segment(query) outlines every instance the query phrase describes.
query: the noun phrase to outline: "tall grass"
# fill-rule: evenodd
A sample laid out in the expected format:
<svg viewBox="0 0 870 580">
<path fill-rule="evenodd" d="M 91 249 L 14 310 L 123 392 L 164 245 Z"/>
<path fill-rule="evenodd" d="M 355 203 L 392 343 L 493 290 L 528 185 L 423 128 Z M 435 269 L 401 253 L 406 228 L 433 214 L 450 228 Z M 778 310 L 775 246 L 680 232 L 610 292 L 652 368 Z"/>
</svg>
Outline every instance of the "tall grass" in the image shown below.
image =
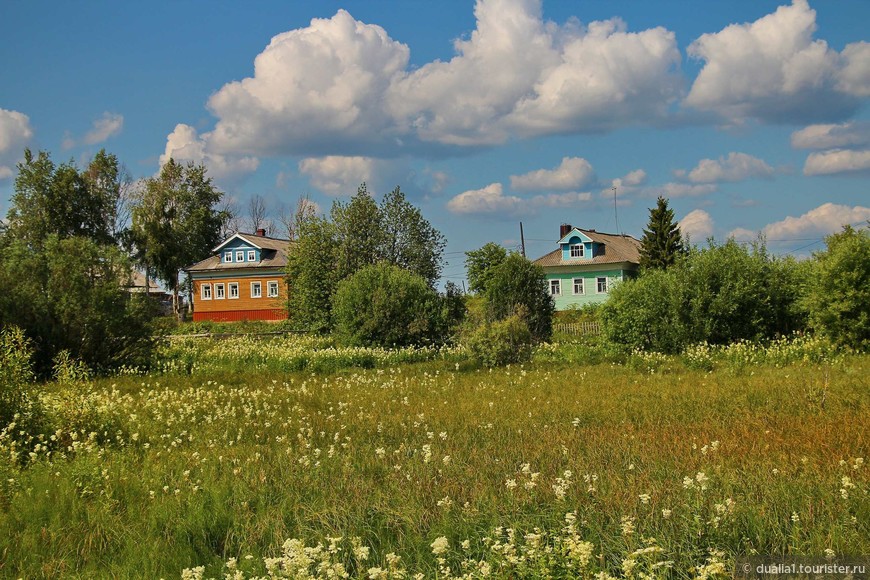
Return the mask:
<svg viewBox="0 0 870 580">
<path fill-rule="evenodd" d="M 641 572 L 682 577 L 729 575 L 734 556 L 753 554 L 865 554 L 870 552 L 870 478 L 865 464 L 870 430 L 870 358 L 853 356 L 836 364 L 758 365 L 741 374 L 674 367 L 663 373 L 608 363 L 590 366 L 552 360 L 497 370 L 457 370 L 452 360 L 323 374 L 281 371 L 253 357 L 244 366 L 196 366 L 194 376 L 173 373 L 50 387 L 42 396 L 46 408 L 66 419 L 59 431 L 23 442 L 8 431 L 0 434 L 0 576 L 39 578 L 72 577 L 177 578 L 185 568 L 189 577 L 266 574 L 268 568 L 296 575 L 343 571 L 352 577 L 438 576 L 574 577 L 603 572 L 615 577 L 634 577 Z"/>
</svg>

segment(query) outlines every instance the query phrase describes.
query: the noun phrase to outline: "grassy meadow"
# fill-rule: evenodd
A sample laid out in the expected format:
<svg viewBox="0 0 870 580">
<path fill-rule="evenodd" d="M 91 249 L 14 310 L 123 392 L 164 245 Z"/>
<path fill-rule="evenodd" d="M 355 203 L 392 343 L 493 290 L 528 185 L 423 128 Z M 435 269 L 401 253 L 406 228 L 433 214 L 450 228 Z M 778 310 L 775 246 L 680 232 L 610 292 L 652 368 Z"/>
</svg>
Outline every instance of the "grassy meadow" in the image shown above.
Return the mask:
<svg viewBox="0 0 870 580">
<path fill-rule="evenodd" d="M 870 357 L 819 352 L 769 360 L 745 345 L 741 354 L 697 350 L 688 360 L 634 355 L 619 362 L 590 356 L 582 345 L 547 346 L 530 365 L 489 370 L 474 368 L 453 351 L 351 353 L 293 338 L 256 345 L 240 341 L 174 345 L 163 373 L 45 385 L 41 400 L 65 427 L 41 439 L 23 440 L 8 429 L 0 437 L 0 576 L 15 578 L 168 578 L 329 577 L 373 578 L 524 577 L 730 577 L 735 555 L 782 554 L 834 556 L 870 554 L 870 478 L 865 460 L 870 446 Z M 299 354 L 292 365 L 284 349 Z"/>
</svg>

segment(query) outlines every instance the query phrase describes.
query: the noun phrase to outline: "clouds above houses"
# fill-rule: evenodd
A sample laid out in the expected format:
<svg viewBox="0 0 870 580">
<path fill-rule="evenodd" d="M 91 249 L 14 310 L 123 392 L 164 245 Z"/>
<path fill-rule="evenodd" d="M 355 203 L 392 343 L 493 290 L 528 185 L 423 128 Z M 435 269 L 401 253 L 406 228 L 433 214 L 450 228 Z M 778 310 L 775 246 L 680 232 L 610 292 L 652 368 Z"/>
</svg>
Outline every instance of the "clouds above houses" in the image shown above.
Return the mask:
<svg viewBox="0 0 870 580">
<path fill-rule="evenodd" d="M 661 27 L 632 33 L 620 18 L 583 25 L 574 20 L 561 25 L 543 20 L 540 0 L 480 0 L 475 7 L 476 27 L 468 38 L 454 41 L 455 56 L 448 61 L 435 60 L 412 70 L 409 66 L 410 50 L 379 26 L 359 21 L 343 9 L 330 18 L 315 18 L 305 27 L 278 34 L 254 60 L 254 76 L 225 84 L 208 99 L 208 108 L 217 119 L 214 129 L 202 135 L 204 152 L 211 155 L 324 157 L 329 155 L 390 157 L 411 151 L 433 156 L 463 148 L 500 144 L 513 137 L 602 131 L 635 124 L 648 124 L 667 115 L 668 106 L 678 98 L 682 80 L 679 70 L 681 57 L 673 33 Z"/>
<path fill-rule="evenodd" d="M 790 216 L 780 221 L 769 224 L 762 229 L 762 233 L 770 240 L 788 240 L 813 236 L 824 236 L 841 230 L 844 225 L 854 225 L 858 226 L 870 219 L 870 208 L 861 206 L 849 206 L 831 203 L 826 203 L 797 217 Z"/>
<path fill-rule="evenodd" d="M 779 7 L 775 12 L 750 23 L 730 25 L 719 32 L 704 34 L 688 47 L 688 55 L 705 62 L 684 103 L 696 109 L 715 113 L 728 123 L 743 123 L 751 118 L 770 123 L 805 122 L 839 120 L 848 117 L 858 109 L 861 98 L 870 94 L 870 68 L 868 64 L 870 46 L 863 42 L 850 44 L 840 53 L 830 48 L 824 40 L 815 39 L 816 15 L 806 0 L 793 0 L 793 4 Z"/>
<path fill-rule="evenodd" d="M 209 171 L 209 175 L 220 181 L 227 182 L 232 182 L 239 179 L 256 170 L 259 165 L 259 161 L 256 157 L 248 156 L 224 155 L 214 152 L 209 146 L 208 134 L 200 136 L 194 127 L 184 124 L 178 124 L 173 131 L 167 137 L 165 149 L 159 160 L 161 168 L 171 158 L 181 162 L 190 162 L 205 164 Z"/>
<path fill-rule="evenodd" d="M 870 92 L 870 44 L 855 42 L 838 52 L 816 37 L 816 14 L 805 0 L 796 0 L 753 22 L 731 25 L 690 42 L 686 53 L 704 64 L 693 82 L 684 76 L 676 33 L 661 26 L 633 31 L 621 17 L 584 23 L 573 17 L 561 23 L 544 19 L 541 0 L 477 0 L 474 29 L 454 41 L 452 58 L 411 65 L 411 49 L 378 25 L 360 21 L 343 8 L 329 18 L 313 18 L 308 25 L 280 33 L 254 58 L 254 75 L 222 85 L 206 102 L 215 120 L 214 127 L 201 133 L 182 123 L 168 136 L 164 158 L 171 153 L 206 162 L 225 180 L 255 171 L 261 158 L 299 158 L 311 185 L 332 196 L 349 181 L 338 174 L 354 167 L 364 172 L 351 181 L 369 180 L 375 159 L 443 159 L 518 140 L 556 135 L 602 133 L 633 126 L 667 127 L 686 114 L 698 124 L 714 118 L 727 125 L 749 121 L 812 123 L 846 119 Z M 663 194 L 681 197 L 712 193 L 712 184 L 771 177 L 776 171 L 762 159 L 734 151 L 724 158 L 703 160 L 681 179 L 658 188 Z M 510 176 L 511 189 L 518 192 L 576 193 L 596 183 L 589 162 L 579 157 L 565 157 L 559 166 Z M 613 185 L 623 199 L 643 188 L 627 179 Z M 809 129 L 793 138 L 800 143 L 814 138 Z"/>
<path fill-rule="evenodd" d="M 806 159 L 803 171 L 805 175 L 866 174 L 870 169 L 870 149 L 867 148 L 870 143 L 870 121 L 857 121 L 834 125 L 812 125 L 791 134 L 791 143 L 794 148 L 803 149 L 824 149 L 824 151 L 812 152 Z M 870 66 L 870 58 L 867 65 Z"/>
<path fill-rule="evenodd" d="M 595 173 L 590 163 L 585 159 L 578 157 L 564 157 L 559 165 L 552 170 L 544 169 L 535 170 L 522 175 L 510 175 L 511 188 L 518 191 L 540 191 L 544 190 L 557 191 L 564 191 L 582 188 L 593 182 L 595 178 Z"/>
<path fill-rule="evenodd" d="M 692 243 L 698 243 L 712 236 L 714 232 L 714 220 L 708 212 L 702 209 L 695 209 L 682 218 L 678 224 L 682 234 L 690 239 Z"/>
<path fill-rule="evenodd" d="M 124 125 L 124 119 L 123 115 L 106 111 L 97 119 L 92 122 L 91 127 L 81 139 L 77 139 L 67 132 L 62 142 L 62 149 L 67 150 L 82 144 L 87 145 L 95 145 L 100 144 L 121 133 Z"/>
<path fill-rule="evenodd" d="M 828 175 L 848 173 L 865 173 L 870 171 L 870 150 L 857 150 L 836 149 L 822 152 L 816 152 L 809 155 L 805 163 L 803 171 L 805 175 Z"/>
<path fill-rule="evenodd" d="M 770 179 L 776 171 L 763 160 L 744 153 L 732 152 L 726 157 L 720 157 L 716 159 L 702 159 L 695 168 L 688 172 L 687 179 L 693 183 L 706 183 L 737 182 L 753 178 Z"/>
<path fill-rule="evenodd" d="M 14 174 L 15 165 L 22 156 L 22 152 L 33 137 L 33 130 L 28 116 L 20 112 L 0 108 L 0 181 L 11 178 Z"/>
</svg>

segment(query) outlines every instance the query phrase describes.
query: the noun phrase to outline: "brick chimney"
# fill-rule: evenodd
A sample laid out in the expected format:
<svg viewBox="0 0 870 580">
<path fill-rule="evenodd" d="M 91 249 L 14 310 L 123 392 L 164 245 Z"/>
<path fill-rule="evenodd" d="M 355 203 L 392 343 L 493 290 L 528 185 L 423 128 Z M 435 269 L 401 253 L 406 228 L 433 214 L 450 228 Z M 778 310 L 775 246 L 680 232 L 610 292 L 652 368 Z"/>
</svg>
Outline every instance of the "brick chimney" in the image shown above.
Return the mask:
<svg viewBox="0 0 870 580">
<path fill-rule="evenodd" d="M 570 232 L 573 228 L 570 224 L 564 223 L 560 225 L 560 232 L 559 239 L 563 238 L 566 235 Z"/>
<path fill-rule="evenodd" d="M 256 235 L 258 236 L 265 237 L 266 235 L 265 229 L 261 228 L 256 230 Z"/>
</svg>

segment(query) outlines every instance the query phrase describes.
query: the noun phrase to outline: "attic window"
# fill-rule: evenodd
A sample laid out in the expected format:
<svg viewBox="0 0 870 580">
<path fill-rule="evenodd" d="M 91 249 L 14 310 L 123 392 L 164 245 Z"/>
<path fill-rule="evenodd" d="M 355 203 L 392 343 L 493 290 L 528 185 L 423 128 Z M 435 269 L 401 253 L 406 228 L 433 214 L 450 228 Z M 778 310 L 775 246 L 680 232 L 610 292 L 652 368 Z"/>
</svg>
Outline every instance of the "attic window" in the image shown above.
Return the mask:
<svg viewBox="0 0 870 580">
<path fill-rule="evenodd" d="M 252 262 L 256 261 L 256 252 L 253 250 L 248 250 L 247 253 L 247 261 Z"/>
<path fill-rule="evenodd" d="M 245 252 L 240 250 L 235 252 L 236 263 L 237 262 L 244 262 L 245 260 Z"/>
<path fill-rule="evenodd" d="M 232 251 L 228 251 L 224 253 L 224 262 L 227 263 L 231 263 L 233 260 L 233 253 Z"/>
<path fill-rule="evenodd" d="M 584 245 L 581 243 L 577 244 L 570 244 L 570 258 L 580 258 L 584 257 Z"/>
</svg>

